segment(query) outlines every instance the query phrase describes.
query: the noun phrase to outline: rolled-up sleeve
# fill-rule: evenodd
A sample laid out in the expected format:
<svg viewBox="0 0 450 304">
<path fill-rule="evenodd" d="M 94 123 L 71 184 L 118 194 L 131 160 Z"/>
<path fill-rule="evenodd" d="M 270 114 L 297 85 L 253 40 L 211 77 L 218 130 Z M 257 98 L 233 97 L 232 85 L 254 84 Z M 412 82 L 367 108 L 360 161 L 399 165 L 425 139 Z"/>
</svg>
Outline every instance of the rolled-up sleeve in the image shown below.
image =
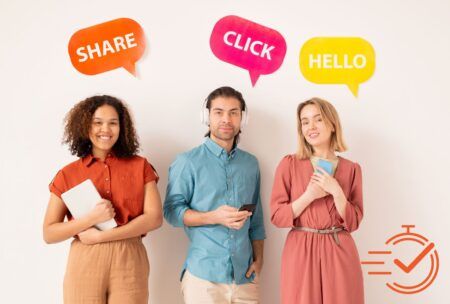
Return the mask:
<svg viewBox="0 0 450 304">
<path fill-rule="evenodd" d="M 362 220 L 363 216 L 363 202 L 362 179 L 362 175 L 361 168 L 359 164 L 355 163 L 350 193 L 347 199 L 348 202 L 346 206 L 343 220 L 343 224 L 346 230 L 350 232 L 355 231 L 359 226 Z"/>
<path fill-rule="evenodd" d="M 164 207 L 164 217 L 170 224 L 176 227 L 184 227 L 184 214 L 189 207 L 193 192 L 194 186 L 194 177 L 189 160 L 185 155 L 181 154 L 176 159 L 171 165 L 169 169 L 169 175 Z"/>
<path fill-rule="evenodd" d="M 146 184 L 152 181 L 155 181 L 155 183 L 158 183 L 159 179 L 159 177 L 156 170 L 151 163 L 149 163 L 147 159 L 144 159 L 144 183 Z"/>
<path fill-rule="evenodd" d="M 67 192 L 67 185 L 64 174 L 62 170 L 60 170 L 56 175 L 52 181 L 50 182 L 49 187 L 50 192 L 53 193 L 60 198 L 61 198 L 61 196 L 66 190 Z"/>
<path fill-rule="evenodd" d="M 254 213 L 251 218 L 250 223 L 249 234 L 250 240 L 262 240 L 266 238 L 265 230 L 264 225 L 263 212 L 260 193 L 260 172 L 258 167 L 258 170 L 256 180 L 256 185 L 255 192 L 253 196 L 253 203 L 256 203 L 256 208 Z"/>
<path fill-rule="evenodd" d="M 291 189 L 291 172 L 290 174 L 291 158 L 293 156 L 285 156 L 281 161 L 276 170 L 272 191 L 271 198 L 270 206 L 271 212 L 271 221 L 275 226 L 283 228 L 288 228 L 294 226 L 294 216 L 291 204 L 292 204 L 290 195 Z"/>
</svg>

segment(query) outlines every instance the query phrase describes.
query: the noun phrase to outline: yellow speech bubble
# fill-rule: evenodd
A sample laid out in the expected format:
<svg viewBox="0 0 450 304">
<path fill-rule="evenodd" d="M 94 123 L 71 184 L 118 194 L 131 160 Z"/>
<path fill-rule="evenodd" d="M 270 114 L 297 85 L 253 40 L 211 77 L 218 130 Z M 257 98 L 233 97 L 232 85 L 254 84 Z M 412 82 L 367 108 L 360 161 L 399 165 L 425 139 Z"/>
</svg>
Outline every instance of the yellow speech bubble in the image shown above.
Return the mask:
<svg viewBox="0 0 450 304">
<path fill-rule="evenodd" d="M 357 97 L 359 84 L 368 80 L 373 74 L 375 67 L 375 53 L 371 44 L 362 38 L 354 37 L 316 37 L 307 41 L 303 46 L 300 52 L 299 62 L 301 71 L 305 78 L 313 83 L 322 84 L 346 84 L 356 98 Z"/>
</svg>

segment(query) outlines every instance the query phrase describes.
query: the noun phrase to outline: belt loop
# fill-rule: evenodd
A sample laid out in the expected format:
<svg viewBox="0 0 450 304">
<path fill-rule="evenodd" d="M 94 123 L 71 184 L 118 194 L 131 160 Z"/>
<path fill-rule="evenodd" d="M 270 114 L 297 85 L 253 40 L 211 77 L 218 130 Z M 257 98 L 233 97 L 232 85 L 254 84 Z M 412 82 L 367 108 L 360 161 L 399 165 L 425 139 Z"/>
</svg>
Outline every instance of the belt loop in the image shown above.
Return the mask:
<svg viewBox="0 0 450 304">
<path fill-rule="evenodd" d="M 340 246 L 340 242 L 336 231 L 333 233 L 334 239 L 335 241 L 338 246 Z"/>
<path fill-rule="evenodd" d="M 333 232 L 333 237 L 337 245 L 340 246 L 340 242 L 337 234 L 338 230 L 337 232 L 337 227 L 333 226 L 331 229 Z"/>
</svg>

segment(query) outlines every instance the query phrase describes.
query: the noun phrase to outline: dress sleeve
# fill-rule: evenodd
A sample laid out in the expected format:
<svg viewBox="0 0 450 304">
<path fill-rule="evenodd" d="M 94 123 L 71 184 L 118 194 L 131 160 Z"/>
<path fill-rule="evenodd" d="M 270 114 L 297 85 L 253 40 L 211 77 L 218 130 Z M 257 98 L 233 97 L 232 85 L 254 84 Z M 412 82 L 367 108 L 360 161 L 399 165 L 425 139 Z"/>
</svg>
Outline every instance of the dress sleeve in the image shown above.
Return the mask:
<svg viewBox="0 0 450 304">
<path fill-rule="evenodd" d="M 154 182 L 157 183 L 159 179 L 159 177 L 155 168 L 145 159 L 144 170 L 144 184 L 146 184 L 152 181 L 156 181 Z"/>
<path fill-rule="evenodd" d="M 353 176 L 350 193 L 349 197 L 347 198 L 348 202 L 346 206 L 344 216 L 344 220 L 343 224 L 346 230 L 350 232 L 357 230 L 362 220 L 363 216 L 363 202 L 362 179 L 362 175 L 361 168 L 359 164 L 355 164 L 353 172 Z"/>
<path fill-rule="evenodd" d="M 276 169 L 272 191 L 270 204 L 271 218 L 271 222 L 276 226 L 282 228 L 288 228 L 294 226 L 294 217 L 292 208 L 291 204 L 292 204 L 290 195 L 291 191 L 291 176 L 290 169 L 292 158 L 292 156 L 285 156 L 281 161 Z"/>
<path fill-rule="evenodd" d="M 67 191 L 67 184 L 65 179 L 64 174 L 62 170 L 60 170 L 49 184 L 49 188 L 50 192 L 56 194 L 60 199 L 62 194 L 63 193 Z"/>
</svg>

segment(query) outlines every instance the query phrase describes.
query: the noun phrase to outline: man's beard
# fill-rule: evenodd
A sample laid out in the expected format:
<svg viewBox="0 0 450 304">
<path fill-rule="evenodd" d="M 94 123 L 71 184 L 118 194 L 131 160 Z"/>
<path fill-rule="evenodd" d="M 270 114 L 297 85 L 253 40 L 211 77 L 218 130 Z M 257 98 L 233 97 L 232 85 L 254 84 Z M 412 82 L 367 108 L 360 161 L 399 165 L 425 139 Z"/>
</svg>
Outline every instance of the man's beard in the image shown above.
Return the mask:
<svg viewBox="0 0 450 304">
<path fill-rule="evenodd" d="M 214 131 L 211 131 L 211 132 L 214 136 L 215 137 L 221 140 L 229 140 L 234 139 L 236 135 L 237 135 L 239 131 L 233 131 L 233 133 L 228 134 L 224 134 L 222 133 L 218 130 Z"/>
</svg>

